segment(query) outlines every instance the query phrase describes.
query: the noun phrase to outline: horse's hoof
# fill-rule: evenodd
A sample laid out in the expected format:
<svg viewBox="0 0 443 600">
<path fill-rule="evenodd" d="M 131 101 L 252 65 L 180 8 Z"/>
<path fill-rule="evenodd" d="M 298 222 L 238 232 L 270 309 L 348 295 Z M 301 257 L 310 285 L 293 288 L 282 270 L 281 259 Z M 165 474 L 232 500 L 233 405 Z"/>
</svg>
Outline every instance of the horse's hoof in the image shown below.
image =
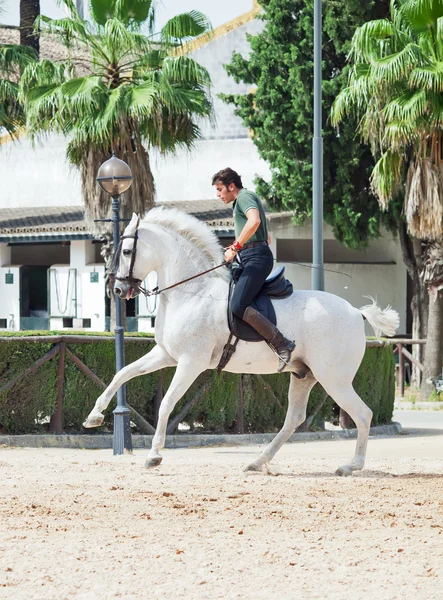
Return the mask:
<svg viewBox="0 0 443 600">
<path fill-rule="evenodd" d="M 145 468 L 150 469 L 148 468 L 153 468 L 159 465 L 162 461 L 162 457 L 160 455 L 159 457 L 155 457 L 149 458 L 145 461 Z"/>
<path fill-rule="evenodd" d="M 91 428 L 100 426 L 103 422 L 104 418 L 104 415 L 97 416 L 91 417 L 90 415 L 85 421 L 84 420 L 83 427 L 87 428 Z"/>
<path fill-rule="evenodd" d="M 352 469 L 350 466 L 346 465 L 345 466 L 339 467 L 336 471 L 335 473 L 336 475 L 346 477 L 352 475 L 353 470 Z"/>
<path fill-rule="evenodd" d="M 254 463 L 250 463 L 244 470 L 246 472 L 262 472 L 263 470 L 263 465 Z"/>
</svg>

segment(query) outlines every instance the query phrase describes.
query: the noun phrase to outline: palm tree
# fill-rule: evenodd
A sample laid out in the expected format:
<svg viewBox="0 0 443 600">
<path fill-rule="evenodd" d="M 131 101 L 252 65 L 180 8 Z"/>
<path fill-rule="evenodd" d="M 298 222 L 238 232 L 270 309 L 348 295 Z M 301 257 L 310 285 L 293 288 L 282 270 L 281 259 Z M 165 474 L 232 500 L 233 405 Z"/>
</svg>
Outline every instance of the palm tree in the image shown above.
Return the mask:
<svg viewBox="0 0 443 600">
<path fill-rule="evenodd" d="M 181 146 L 190 147 L 200 134 L 195 119 L 211 117 L 212 107 L 208 94 L 210 79 L 206 70 L 193 60 L 179 53 L 182 44 L 208 31 L 210 26 L 205 16 L 196 11 L 177 15 L 167 22 L 158 34 L 154 34 L 155 0 L 90 0 L 91 18 L 89 22 L 81 18 L 72 0 L 62 0 L 70 12 L 70 17 L 55 20 L 42 16 L 36 21 L 42 30 L 56 37 L 66 48 L 70 58 L 61 62 L 44 60 L 27 68 L 21 80 L 21 94 L 25 105 L 27 134 L 34 137 L 43 132 L 57 132 L 69 137 L 67 152 L 69 161 L 81 169 L 85 206 L 90 218 L 101 218 L 109 212 L 110 200 L 98 187 L 95 180 L 99 166 L 113 151 L 130 165 L 134 178 L 132 187 L 125 194 L 123 208 L 126 214 L 134 212 L 143 214 L 152 206 L 154 198 L 154 184 L 149 162 L 149 148 L 156 147 L 166 154 Z"/>
<path fill-rule="evenodd" d="M 429 311 L 422 395 L 427 397 L 431 389 L 428 378 L 440 374 L 442 364 L 443 276 L 443 27 L 443 2 L 439 0 L 391 0 L 391 18 L 368 22 L 356 30 L 352 41 L 350 57 L 353 64 L 349 84 L 338 96 L 332 109 L 332 120 L 336 125 L 351 113 L 360 116 L 360 136 L 371 145 L 373 154 L 378 160 L 372 174 L 372 186 L 383 209 L 399 195 L 404 197 L 403 214 L 408 232 L 419 251 L 421 283 L 427 289 L 429 296 Z"/>
<path fill-rule="evenodd" d="M 20 0 L 20 45 L 27 46 L 33 48 L 37 55 L 39 54 L 39 37 L 38 32 L 35 31 L 34 26 L 36 20 L 40 14 L 40 0 Z"/>
</svg>

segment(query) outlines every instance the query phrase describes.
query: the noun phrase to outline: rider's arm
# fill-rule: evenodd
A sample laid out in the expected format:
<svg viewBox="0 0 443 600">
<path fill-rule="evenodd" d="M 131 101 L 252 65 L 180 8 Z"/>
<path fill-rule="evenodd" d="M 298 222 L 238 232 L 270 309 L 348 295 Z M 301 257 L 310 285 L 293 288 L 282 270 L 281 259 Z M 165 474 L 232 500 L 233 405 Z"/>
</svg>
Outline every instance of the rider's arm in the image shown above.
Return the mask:
<svg viewBox="0 0 443 600">
<path fill-rule="evenodd" d="M 236 241 L 242 246 L 249 240 L 256 231 L 260 225 L 261 221 L 260 216 L 258 209 L 250 208 L 246 213 L 247 221 L 245 224 Z M 228 248 L 225 252 L 224 256 L 226 261 L 229 262 L 234 258 L 238 251 L 235 251 L 230 248 Z"/>
<path fill-rule="evenodd" d="M 250 208 L 246 213 L 247 221 L 244 226 L 237 239 L 237 240 L 242 246 L 250 239 L 260 226 L 261 222 L 260 215 L 258 209 Z"/>
</svg>

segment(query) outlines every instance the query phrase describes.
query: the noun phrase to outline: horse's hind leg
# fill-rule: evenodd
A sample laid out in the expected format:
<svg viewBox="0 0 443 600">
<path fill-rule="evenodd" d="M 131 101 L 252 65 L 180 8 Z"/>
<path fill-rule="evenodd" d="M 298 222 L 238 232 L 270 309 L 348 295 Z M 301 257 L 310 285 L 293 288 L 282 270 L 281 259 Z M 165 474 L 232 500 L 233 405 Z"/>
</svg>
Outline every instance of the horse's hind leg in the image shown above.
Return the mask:
<svg viewBox="0 0 443 600">
<path fill-rule="evenodd" d="M 351 418 L 354 422 L 358 430 L 358 434 L 355 454 L 351 462 L 340 467 L 336 471 L 336 475 L 346 476 L 351 475 L 353 471 L 363 469 L 365 461 L 367 444 L 372 416 L 372 411 L 363 401 L 355 391 L 351 383 L 343 383 L 341 382 L 327 385 L 321 382 L 327 392 L 335 401 Z"/>
<path fill-rule="evenodd" d="M 288 439 L 299 425 L 305 421 L 306 415 L 306 410 L 309 394 L 316 381 L 312 374 L 308 374 L 304 379 L 300 380 L 291 375 L 291 378 L 288 397 L 288 409 L 283 427 L 270 444 L 265 449 L 257 460 L 250 464 L 245 470 L 250 471 L 260 471 L 265 464 L 271 461 L 275 454 Z"/>
<path fill-rule="evenodd" d="M 165 351 L 161 346 L 156 345 L 148 354 L 128 365 L 116 373 L 111 383 L 97 399 L 93 409 L 83 424 L 85 428 L 97 427 L 103 422 L 104 416 L 101 412 L 106 409 L 115 393 L 124 383 L 137 376 L 155 371 L 170 366 L 174 366 L 175 362 Z"/>
</svg>

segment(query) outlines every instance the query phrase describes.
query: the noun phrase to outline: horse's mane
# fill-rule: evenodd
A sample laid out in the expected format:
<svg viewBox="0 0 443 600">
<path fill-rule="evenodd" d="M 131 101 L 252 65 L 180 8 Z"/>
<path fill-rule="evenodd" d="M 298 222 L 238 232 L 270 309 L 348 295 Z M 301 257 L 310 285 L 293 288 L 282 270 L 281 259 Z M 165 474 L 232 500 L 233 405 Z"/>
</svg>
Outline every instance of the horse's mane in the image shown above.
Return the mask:
<svg viewBox="0 0 443 600">
<path fill-rule="evenodd" d="M 201 250 L 214 266 L 222 263 L 224 259 L 222 249 L 214 232 L 204 223 L 200 221 L 195 217 L 175 208 L 156 207 L 150 210 L 143 219 L 142 224 L 146 223 L 160 226 L 170 230 L 178 234 L 188 240 Z M 219 274 L 225 274 L 226 270 L 223 269 L 213 272 Z"/>
</svg>

